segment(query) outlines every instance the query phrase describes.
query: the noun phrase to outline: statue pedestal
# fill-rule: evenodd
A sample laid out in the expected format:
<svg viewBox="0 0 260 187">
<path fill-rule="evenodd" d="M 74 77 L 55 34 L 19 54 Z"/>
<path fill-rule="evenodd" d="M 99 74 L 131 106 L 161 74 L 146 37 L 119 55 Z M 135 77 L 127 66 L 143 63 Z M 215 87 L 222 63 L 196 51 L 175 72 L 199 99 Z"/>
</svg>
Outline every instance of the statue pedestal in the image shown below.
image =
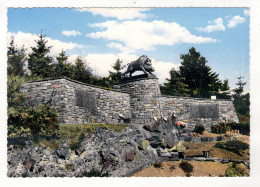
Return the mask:
<svg viewBox="0 0 260 187">
<path fill-rule="evenodd" d="M 146 119 L 155 117 L 159 118 L 161 117 L 160 106 L 160 98 L 161 94 L 160 92 L 158 80 L 155 76 L 145 77 L 143 75 L 136 76 L 129 78 L 127 78 L 123 79 L 120 83 L 113 85 L 114 89 L 119 90 L 117 91 L 125 92 L 130 94 L 130 105 L 132 113 L 132 118 L 139 119 Z"/>
</svg>

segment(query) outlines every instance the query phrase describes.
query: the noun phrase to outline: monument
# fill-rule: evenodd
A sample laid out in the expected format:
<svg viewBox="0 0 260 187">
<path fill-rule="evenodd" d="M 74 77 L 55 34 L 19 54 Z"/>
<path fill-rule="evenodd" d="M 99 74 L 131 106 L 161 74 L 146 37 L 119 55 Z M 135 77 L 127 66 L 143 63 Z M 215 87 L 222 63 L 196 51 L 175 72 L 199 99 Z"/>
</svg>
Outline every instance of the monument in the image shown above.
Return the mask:
<svg viewBox="0 0 260 187">
<path fill-rule="evenodd" d="M 113 89 L 106 89 L 65 78 L 48 79 L 25 82 L 21 91 L 28 94 L 28 106 L 35 106 L 39 104 L 51 102 L 52 106 L 56 108 L 59 114 L 58 119 L 59 124 L 103 123 L 112 124 L 130 122 L 134 124 L 149 124 L 154 122 L 154 119 L 169 119 L 175 113 L 175 121 L 183 121 L 186 125 L 187 129 L 192 130 L 198 124 L 203 124 L 206 129 L 221 122 L 239 122 L 232 100 L 196 98 L 189 97 L 169 96 L 161 95 L 158 79 L 153 73 L 155 70 L 152 65 L 151 59 L 144 54 L 136 60 L 129 63 L 127 69 L 123 74 L 121 81 L 113 86 Z M 137 71 L 142 71 L 144 74 L 136 75 L 131 75 Z"/>
</svg>

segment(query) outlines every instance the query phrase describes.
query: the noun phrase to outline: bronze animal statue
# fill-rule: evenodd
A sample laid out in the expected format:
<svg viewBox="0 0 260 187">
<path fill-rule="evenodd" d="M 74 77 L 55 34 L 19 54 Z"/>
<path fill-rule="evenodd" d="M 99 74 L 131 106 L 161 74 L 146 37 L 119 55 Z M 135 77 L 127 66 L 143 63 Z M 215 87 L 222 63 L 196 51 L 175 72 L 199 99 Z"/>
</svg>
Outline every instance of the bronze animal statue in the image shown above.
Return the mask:
<svg viewBox="0 0 260 187">
<path fill-rule="evenodd" d="M 129 73 L 130 74 L 129 76 L 131 77 L 133 72 L 138 71 L 142 71 L 148 76 L 150 75 L 154 76 L 156 75 L 152 74 L 153 73 L 150 73 L 155 71 L 153 67 L 152 66 L 151 60 L 145 55 L 140 56 L 137 60 L 133 61 L 129 64 L 127 69 L 126 72 L 123 73 L 122 76 L 125 77 L 125 75 Z"/>
</svg>

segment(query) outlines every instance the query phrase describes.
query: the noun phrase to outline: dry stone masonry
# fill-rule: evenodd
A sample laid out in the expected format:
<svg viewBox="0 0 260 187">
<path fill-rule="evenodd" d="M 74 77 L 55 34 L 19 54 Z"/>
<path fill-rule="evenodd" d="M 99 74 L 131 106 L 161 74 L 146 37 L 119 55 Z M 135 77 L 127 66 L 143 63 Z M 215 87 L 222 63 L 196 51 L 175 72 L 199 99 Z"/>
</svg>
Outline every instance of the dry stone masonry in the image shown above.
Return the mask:
<svg viewBox="0 0 260 187">
<path fill-rule="evenodd" d="M 22 91 L 28 94 L 28 106 L 34 106 L 42 103 L 46 103 L 50 102 L 52 106 L 56 108 L 59 114 L 58 119 L 58 124 L 72 124 L 95 123 L 104 123 L 113 124 L 124 123 L 128 121 L 139 124 L 150 123 L 154 117 L 159 118 L 167 119 L 174 113 L 179 121 L 183 121 L 190 130 L 194 128 L 196 124 L 203 124 L 208 129 L 213 125 L 222 122 L 239 122 L 238 118 L 236 114 L 232 100 L 219 100 L 181 97 L 167 96 L 161 95 L 159 87 L 158 78 L 154 77 L 139 77 L 137 76 L 114 85 L 114 89 L 110 90 L 89 85 L 65 78 L 40 80 L 27 82 L 23 86 Z"/>
<path fill-rule="evenodd" d="M 36 105 L 50 102 L 52 106 L 56 108 L 58 112 L 58 124 L 73 124 L 96 123 L 106 123 L 110 124 L 115 123 L 122 123 L 120 116 L 124 118 L 131 118 L 130 103 L 130 98 L 129 94 L 106 89 L 96 87 L 88 85 L 72 80 L 65 78 L 60 78 L 58 79 L 50 79 L 27 82 L 23 84 L 22 92 L 28 93 L 28 106 L 34 106 Z"/>
</svg>

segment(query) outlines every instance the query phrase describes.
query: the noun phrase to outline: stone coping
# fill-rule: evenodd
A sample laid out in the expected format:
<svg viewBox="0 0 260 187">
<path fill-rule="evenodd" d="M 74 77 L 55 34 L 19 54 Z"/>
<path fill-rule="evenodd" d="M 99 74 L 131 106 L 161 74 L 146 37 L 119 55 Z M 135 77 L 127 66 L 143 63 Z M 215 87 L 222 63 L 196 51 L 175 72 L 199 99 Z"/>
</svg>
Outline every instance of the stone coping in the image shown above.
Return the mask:
<svg viewBox="0 0 260 187">
<path fill-rule="evenodd" d="M 213 99 L 215 100 L 208 98 L 203 98 L 195 97 L 191 97 L 177 96 L 165 95 L 161 95 L 161 97 L 172 98 L 178 98 L 189 99 L 204 100 L 211 100 L 215 101 L 213 100 L 220 101 L 232 101 L 232 99 Z"/>
<path fill-rule="evenodd" d="M 38 80 L 26 81 L 25 83 L 41 82 L 54 80 L 63 79 L 80 84 L 88 86 L 95 88 L 97 88 L 105 90 L 128 94 L 128 92 L 126 91 L 122 91 L 117 89 L 109 88 L 102 87 L 90 84 L 85 83 L 75 80 L 65 77 L 59 77 L 55 78 L 39 79 Z M 176 98 L 190 99 L 205 100 L 211 100 L 210 98 L 206 98 L 190 97 L 174 96 L 166 95 L 162 95 L 159 97 Z M 132 82 L 138 80 L 156 79 L 159 79 L 156 77 L 143 77 L 136 79 L 136 78 L 124 81 L 123 81 L 119 83 L 113 84 L 115 85 L 119 85 L 125 83 Z M 216 101 L 233 101 L 230 99 L 216 99 Z M 137 77 L 136 75 L 135 77 Z"/>
<path fill-rule="evenodd" d="M 152 79 L 157 79 L 157 80 L 159 79 L 155 76 L 148 76 L 141 74 L 142 75 L 137 75 L 132 77 L 128 77 L 123 79 L 118 83 L 117 83 L 113 85 L 118 85 L 131 82 L 143 80 Z"/>
<path fill-rule="evenodd" d="M 80 84 L 88 86 L 95 88 L 97 88 L 105 90 L 117 92 L 122 93 L 126 93 L 127 95 L 127 92 L 117 90 L 117 89 L 103 87 L 90 84 L 85 83 L 75 80 L 65 77 L 56 77 L 58 78 L 53 78 L 41 79 L 29 81 L 24 82 L 26 83 L 30 83 L 39 82 L 49 81 L 63 79 L 79 84 Z"/>
</svg>

